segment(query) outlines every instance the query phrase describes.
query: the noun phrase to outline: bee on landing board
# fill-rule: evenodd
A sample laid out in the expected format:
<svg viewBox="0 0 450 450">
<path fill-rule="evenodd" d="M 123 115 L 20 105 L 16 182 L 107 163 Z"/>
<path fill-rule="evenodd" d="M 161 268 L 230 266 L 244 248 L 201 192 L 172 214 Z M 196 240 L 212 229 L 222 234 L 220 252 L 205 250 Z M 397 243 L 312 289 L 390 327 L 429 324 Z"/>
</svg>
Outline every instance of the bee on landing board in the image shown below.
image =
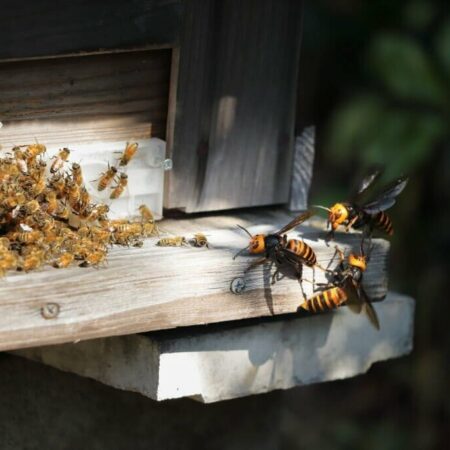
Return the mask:
<svg viewBox="0 0 450 450">
<path fill-rule="evenodd" d="M 138 208 L 142 218 L 142 221 L 149 222 L 154 222 L 154 217 L 149 207 L 144 204 L 142 204 Z"/>
<path fill-rule="evenodd" d="M 390 236 L 394 233 L 392 223 L 388 215 L 384 212 L 395 204 L 396 198 L 403 190 L 407 186 L 408 178 L 404 176 L 398 178 L 388 185 L 375 200 L 361 204 L 361 198 L 373 184 L 375 180 L 379 178 L 381 172 L 377 169 L 364 178 L 350 201 L 343 202 L 335 204 L 330 208 L 319 205 L 315 206 L 329 212 L 328 219 L 331 229 L 327 236 L 327 240 L 333 239 L 335 230 L 340 226 L 345 226 L 345 230 L 356 229 L 363 229 L 363 241 L 361 244 L 361 252 L 365 236 L 370 238 L 375 228 Z"/>
<path fill-rule="evenodd" d="M 36 159 L 36 157 L 46 152 L 46 146 L 42 144 L 30 144 L 32 145 L 28 145 L 26 149 L 24 154 L 29 164 Z"/>
<path fill-rule="evenodd" d="M 53 174 L 57 172 L 62 168 L 64 164 L 68 159 L 70 155 L 70 151 L 68 148 L 64 148 L 59 151 L 58 155 L 52 157 L 54 160 L 50 168 L 50 172 Z"/>
<path fill-rule="evenodd" d="M 136 153 L 138 149 L 138 143 L 127 143 L 126 147 L 119 161 L 119 165 L 122 166 L 126 166 L 134 156 Z"/>
<path fill-rule="evenodd" d="M 74 256 L 72 253 L 66 252 L 61 255 L 54 261 L 53 266 L 57 268 L 67 268 L 74 260 Z"/>
<path fill-rule="evenodd" d="M 331 279 L 329 283 L 323 284 L 319 292 L 300 304 L 299 308 L 312 313 L 316 313 L 337 308 L 342 305 L 347 305 L 352 312 L 359 313 L 364 312 L 367 316 L 370 322 L 376 329 L 380 328 L 378 317 L 362 285 L 363 274 L 367 266 L 367 258 L 362 254 L 359 255 L 350 253 L 346 261 L 343 252 L 336 247 L 336 254 L 339 254 L 340 262 L 337 268 L 332 271 L 327 269 Z"/>
<path fill-rule="evenodd" d="M 155 222 L 153 214 L 148 206 L 142 204 L 138 208 L 141 215 L 141 220 L 143 225 L 142 228 L 142 232 L 143 236 L 148 237 L 155 234 L 159 236 L 160 232 Z"/>
<path fill-rule="evenodd" d="M 113 166 L 111 168 L 108 164 L 108 168 L 106 172 L 102 173 L 98 183 L 98 188 L 97 186 L 98 191 L 102 191 L 106 189 L 112 182 L 117 173 L 117 168 Z"/>
<path fill-rule="evenodd" d="M 176 247 L 187 246 L 188 244 L 186 238 L 181 236 L 175 236 L 177 237 L 164 238 L 160 239 L 156 244 L 158 246 L 169 246 Z"/>
<path fill-rule="evenodd" d="M 193 238 L 188 241 L 195 247 L 204 247 L 209 248 L 209 244 L 206 236 L 202 233 L 196 233 Z"/>
<path fill-rule="evenodd" d="M 245 273 L 257 266 L 269 262 L 275 264 L 276 270 L 272 277 L 272 283 L 284 277 L 297 279 L 301 285 L 303 269 L 303 265 L 313 268 L 316 267 L 322 268 L 317 262 L 316 256 L 312 248 L 300 240 L 292 239 L 288 239 L 286 233 L 298 226 L 313 215 L 312 211 L 307 211 L 296 217 L 279 231 L 268 235 L 259 234 L 253 236 L 244 227 L 238 226 L 242 229 L 250 236 L 250 241 L 248 246 L 238 252 L 233 258 L 234 259 L 247 249 L 250 254 L 264 254 L 264 256 L 253 263 L 243 272 Z"/>
<path fill-rule="evenodd" d="M 82 170 L 80 164 L 77 163 L 73 163 L 72 166 L 72 174 L 71 172 L 73 182 L 80 187 L 83 185 L 83 179 Z"/>
<path fill-rule="evenodd" d="M 110 199 L 116 199 L 120 197 L 124 191 L 128 183 L 128 176 L 127 174 L 122 172 L 118 181 L 117 180 L 117 185 L 114 187 L 112 193 L 111 191 Z"/>
</svg>

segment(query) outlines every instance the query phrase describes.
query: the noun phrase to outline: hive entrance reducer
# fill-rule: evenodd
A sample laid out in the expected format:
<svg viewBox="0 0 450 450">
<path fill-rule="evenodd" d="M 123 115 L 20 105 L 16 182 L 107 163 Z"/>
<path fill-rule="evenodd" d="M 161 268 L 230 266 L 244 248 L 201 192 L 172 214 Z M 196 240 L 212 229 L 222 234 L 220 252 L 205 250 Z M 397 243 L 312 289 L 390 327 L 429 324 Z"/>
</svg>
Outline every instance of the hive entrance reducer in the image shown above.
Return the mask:
<svg viewBox="0 0 450 450">
<path fill-rule="evenodd" d="M 3 155 L 17 145 L 40 143 L 47 147 L 46 157 L 50 166 L 50 158 L 65 147 L 70 149 L 70 156 L 64 170 L 69 171 L 73 162 L 81 164 L 86 186 L 94 201 L 110 205 L 110 218 L 121 218 L 139 215 L 138 206 L 145 203 L 154 213 L 156 218 L 161 218 L 166 134 L 172 54 L 171 49 L 143 49 L 130 51 L 115 50 L 110 52 L 85 55 L 73 55 L 14 61 L 0 61 L 0 120 L 3 125 L 0 131 L 0 143 Z M 110 199 L 111 188 L 99 192 L 96 184 L 102 173 L 108 169 L 108 164 L 127 174 L 128 185 L 117 199 Z M 128 142 L 138 142 L 139 149 L 127 166 L 119 167 L 119 158 Z"/>
</svg>

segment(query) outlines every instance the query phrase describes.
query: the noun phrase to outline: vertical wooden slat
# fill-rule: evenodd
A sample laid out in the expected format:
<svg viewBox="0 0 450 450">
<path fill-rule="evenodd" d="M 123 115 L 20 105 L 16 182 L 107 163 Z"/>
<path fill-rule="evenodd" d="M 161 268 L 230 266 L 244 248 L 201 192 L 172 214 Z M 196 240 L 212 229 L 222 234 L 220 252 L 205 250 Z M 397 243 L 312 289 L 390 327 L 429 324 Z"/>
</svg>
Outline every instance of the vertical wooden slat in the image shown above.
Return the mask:
<svg viewBox="0 0 450 450">
<path fill-rule="evenodd" d="M 184 208 L 187 212 L 213 210 L 288 202 L 297 68 L 299 52 L 301 23 L 301 2 L 288 0 L 209 1 L 187 1 L 184 29 L 181 39 L 180 74 L 173 156 L 174 168 L 169 184 L 169 195 L 165 205 L 170 208 Z"/>
</svg>

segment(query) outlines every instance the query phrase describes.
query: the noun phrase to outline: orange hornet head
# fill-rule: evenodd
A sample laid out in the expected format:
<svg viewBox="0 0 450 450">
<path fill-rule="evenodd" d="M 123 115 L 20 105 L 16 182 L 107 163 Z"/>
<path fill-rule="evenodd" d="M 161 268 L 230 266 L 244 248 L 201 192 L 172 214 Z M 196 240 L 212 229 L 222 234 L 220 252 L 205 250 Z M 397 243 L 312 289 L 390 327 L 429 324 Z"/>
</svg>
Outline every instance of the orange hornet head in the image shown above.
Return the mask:
<svg viewBox="0 0 450 450">
<path fill-rule="evenodd" d="M 350 254 L 348 258 L 348 264 L 353 267 L 359 268 L 363 273 L 366 269 L 366 258 L 364 255 L 360 255 Z"/>
<path fill-rule="evenodd" d="M 336 203 L 330 208 L 329 213 L 329 221 L 333 230 L 336 230 L 338 226 L 339 225 L 343 223 L 347 220 L 349 214 L 348 210 L 344 204 L 340 203 Z"/>
<path fill-rule="evenodd" d="M 247 251 L 251 254 L 259 254 L 264 253 L 265 249 L 265 235 L 261 234 L 253 235 L 245 228 L 239 225 L 237 226 L 247 233 L 250 238 L 249 245 L 241 250 L 236 254 L 234 255 L 233 260 L 242 253 Z"/>
<path fill-rule="evenodd" d="M 258 234 L 251 237 L 248 249 L 250 254 L 260 254 L 264 252 L 265 250 L 265 236 L 261 234 Z"/>
</svg>

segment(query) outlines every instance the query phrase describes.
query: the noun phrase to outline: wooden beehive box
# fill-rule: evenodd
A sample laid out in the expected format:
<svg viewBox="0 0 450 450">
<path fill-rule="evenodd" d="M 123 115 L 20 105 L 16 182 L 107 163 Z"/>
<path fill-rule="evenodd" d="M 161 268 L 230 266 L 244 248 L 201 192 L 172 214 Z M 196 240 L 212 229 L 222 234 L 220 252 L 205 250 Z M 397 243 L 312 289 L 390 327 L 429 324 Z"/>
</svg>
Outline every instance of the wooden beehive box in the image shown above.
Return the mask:
<svg viewBox="0 0 450 450">
<path fill-rule="evenodd" d="M 190 236 L 199 230 L 207 233 L 212 248 L 157 248 L 154 239 L 147 240 L 143 248 L 116 249 L 111 252 L 107 269 L 73 268 L 59 271 L 49 268 L 24 275 L 15 273 L 0 280 L 0 351 L 188 326 L 295 313 L 301 299 L 298 283 L 293 280 L 271 285 L 267 266 L 248 275 L 246 292 L 239 296 L 230 292 L 230 283 L 248 264 L 247 257 L 233 262 L 232 255 L 248 241 L 236 227 L 236 222 L 248 227 L 252 233 L 279 229 L 294 215 L 274 206 L 289 203 L 292 174 L 299 183 L 291 191 L 301 195 L 302 200 L 290 199 L 294 210 L 305 205 L 312 162 L 311 144 L 306 145 L 307 159 L 297 152 L 294 160 L 294 109 L 300 43 L 302 3 L 294 0 L 279 1 L 153 0 L 116 4 L 112 15 L 104 1 L 73 1 L 61 8 L 49 0 L 26 0 L 17 6 L 12 3 L 1 11 L 0 27 L 5 33 L 0 45 L 0 120 L 4 125 L 0 132 L 0 143 L 6 147 L 35 140 L 52 145 L 105 141 L 145 140 L 152 135 L 167 141 L 167 156 L 173 160 L 173 170 L 165 176 L 164 207 L 191 213 L 261 206 L 270 208 L 166 221 L 160 225 L 166 232 Z M 389 243 L 377 239 L 365 284 L 373 299 L 382 299 L 387 293 L 386 259 Z M 321 223 L 303 228 L 303 237 L 315 248 L 320 263 L 327 265 L 335 249 L 324 244 Z M 359 236 L 349 234 L 339 241 L 346 249 L 358 245 Z M 306 295 L 311 293 L 311 286 L 305 286 Z M 317 281 L 324 281 L 323 275 L 317 274 Z M 308 268 L 304 277 L 313 277 Z"/>
</svg>

